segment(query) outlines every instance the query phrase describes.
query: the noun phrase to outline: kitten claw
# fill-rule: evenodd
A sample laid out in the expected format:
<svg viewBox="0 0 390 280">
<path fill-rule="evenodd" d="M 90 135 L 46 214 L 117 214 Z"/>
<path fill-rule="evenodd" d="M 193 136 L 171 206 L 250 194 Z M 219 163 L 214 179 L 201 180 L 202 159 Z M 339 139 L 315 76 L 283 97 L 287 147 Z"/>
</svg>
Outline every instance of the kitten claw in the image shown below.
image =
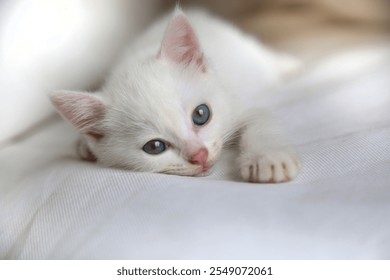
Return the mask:
<svg viewBox="0 0 390 280">
<path fill-rule="evenodd" d="M 297 176 L 301 167 L 301 163 L 295 153 L 288 151 L 279 151 L 277 152 L 268 152 L 257 156 L 251 155 L 241 156 L 241 163 L 240 167 L 241 175 L 245 181 L 256 183 L 278 183 L 290 181 Z"/>
</svg>

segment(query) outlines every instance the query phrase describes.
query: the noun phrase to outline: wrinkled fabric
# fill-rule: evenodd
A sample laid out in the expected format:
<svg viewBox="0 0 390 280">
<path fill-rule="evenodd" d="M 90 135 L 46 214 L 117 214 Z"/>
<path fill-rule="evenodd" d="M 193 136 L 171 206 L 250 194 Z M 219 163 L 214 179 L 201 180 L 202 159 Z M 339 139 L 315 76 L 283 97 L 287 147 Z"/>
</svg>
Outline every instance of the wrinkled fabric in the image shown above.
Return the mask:
<svg viewBox="0 0 390 280">
<path fill-rule="evenodd" d="M 292 182 L 280 184 L 253 184 L 240 182 L 235 162 L 236 151 L 227 150 L 211 176 L 199 178 L 133 172 L 103 167 L 80 161 L 74 153 L 74 145 L 77 135 L 70 126 L 59 120 L 52 122 L 43 130 L 0 151 L 0 258 L 11 259 L 390 259 L 390 119 L 390 63 L 385 63 L 363 74 L 330 83 L 313 83 L 313 76 L 307 76 L 281 89 L 268 101 L 302 159 L 303 167 L 299 177 Z"/>
</svg>

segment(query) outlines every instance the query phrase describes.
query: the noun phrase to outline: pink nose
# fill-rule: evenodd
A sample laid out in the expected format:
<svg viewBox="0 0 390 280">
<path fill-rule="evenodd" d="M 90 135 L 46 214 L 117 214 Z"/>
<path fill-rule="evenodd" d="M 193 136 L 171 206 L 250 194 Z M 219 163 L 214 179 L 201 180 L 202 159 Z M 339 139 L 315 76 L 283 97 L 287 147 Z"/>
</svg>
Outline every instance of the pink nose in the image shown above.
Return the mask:
<svg viewBox="0 0 390 280">
<path fill-rule="evenodd" d="M 206 164 L 208 156 L 208 150 L 205 148 L 201 148 L 200 150 L 193 155 L 191 157 L 189 161 L 192 164 L 196 164 L 200 165 L 204 167 Z"/>
</svg>

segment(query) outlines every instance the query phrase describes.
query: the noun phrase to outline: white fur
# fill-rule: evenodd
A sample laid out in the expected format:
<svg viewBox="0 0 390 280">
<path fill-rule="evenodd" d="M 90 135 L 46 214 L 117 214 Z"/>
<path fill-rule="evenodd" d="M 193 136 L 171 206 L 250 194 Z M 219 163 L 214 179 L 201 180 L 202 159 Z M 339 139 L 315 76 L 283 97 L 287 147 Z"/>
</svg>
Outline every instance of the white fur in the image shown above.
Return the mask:
<svg viewBox="0 0 390 280">
<path fill-rule="evenodd" d="M 241 152 L 237 164 L 244 180 L 254 182 L 280 182 L 293 179 L 298 173 L 300 164 L 291 148 L 269 116 L 261 110 L 247 106 L 254 103 L 261 104 L 261 94 L 280 81 L 287 72 L 291 70 L 291 60 L 283 59 L 272 51 L 230 25 L 201 11 L 189 11 L 187 15 L 198 41 L 190 40 L 192 45 L 180 45 L 178 49 L 165 47 L 176 40 L 169 39 L 181 32 L 188 32 L 186 23 L 177 19 L 185 17 L 177 8 L 169 24 L 169 17 L 163 19 L 154 25 L 131 46 L 119 65 L 115 68 L 100 92 L 87 95 L 95 101 L 80 103 L 77 98 L 73 100 L 63 90 L 53 94 L 52 101 L 62 115 L 69 120 L 69 112 L 74 114 L 71 119 L 79 119 L 90 115 L 95 108 L 89 108 L 98 101 L 106 108 L 102 120 L 97 118 L 95 123 L 88 117 L 86 126 L 74 123 L 82 133 L 81 155 L 86 159 L 91 151 L 101 163 L 108 166 L 116 166 L 133 170 L 195 176 L 207 174 L 200 165 L 189 163 L 189 157 L 204 147 L 208 150 L 207 165 L 212 166 L 219 158 L 223 145 L 238 133 L 238 141 Z M 192 113 L 196 106 L 205 103 L 211 108 L 212 116 L 208 123 L 200 127 L 195 127 L 191 118 Z M 153 139 L 162 139 L 170 144 L 169 148 L 163 153 L 156 155 L 147 154 L 142 148 L 145 143 Z M 193 59 L 185 59 L 180 63 L 180 56 L 188 51 L 192 53 Z M 177 21 L 180 26 L 174 26 L 175 33 L 168 31 Z M 105 137 L 94 137 L 96 131 Z M 92 136 L 86 132 L 93 130 Z M 200 43 L 200 50 L 195 46 Z"/>
</svg>

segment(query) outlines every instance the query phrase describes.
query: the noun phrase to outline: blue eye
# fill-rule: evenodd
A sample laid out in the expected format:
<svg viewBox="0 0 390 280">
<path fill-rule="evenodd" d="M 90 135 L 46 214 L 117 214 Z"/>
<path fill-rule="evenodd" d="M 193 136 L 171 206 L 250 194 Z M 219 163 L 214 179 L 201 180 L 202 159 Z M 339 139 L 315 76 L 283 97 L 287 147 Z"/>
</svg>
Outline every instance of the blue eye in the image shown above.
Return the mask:
<svg viewBox="0 0 390 280">
<path fill-rule="evenodd" d="M 152 155 L 156 155 L 161 153 L 165 151 L 167 146 L 164 142 L 160 140 L 154 139 L 155 140 L 151 140 L 148 142 L 143 146 L 143 150 L 147 153 Z"/>
<path fill-rule="evenodd" d="M 192 119 L 195 125 L 200 126 L 201 126 L 207 123 L 210 117 L 210 111 L 207 105 L 203 104 L 202 104 L 198 106 L 197 106 L 193 112 L 192 117 Z"/>
</svg>

